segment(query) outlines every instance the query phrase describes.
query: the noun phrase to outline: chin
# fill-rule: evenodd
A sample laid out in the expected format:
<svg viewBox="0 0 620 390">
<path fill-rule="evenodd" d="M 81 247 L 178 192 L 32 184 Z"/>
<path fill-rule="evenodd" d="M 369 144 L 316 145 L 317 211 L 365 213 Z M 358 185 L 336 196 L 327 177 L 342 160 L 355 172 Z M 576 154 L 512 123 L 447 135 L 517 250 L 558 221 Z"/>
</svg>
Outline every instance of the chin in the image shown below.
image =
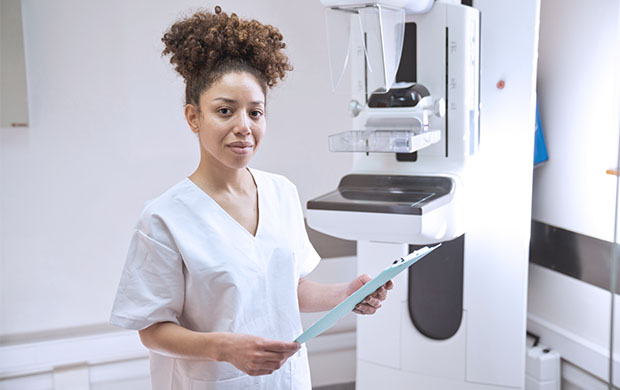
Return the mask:
<svg viewBox="0 0 620 390">
<path fill-rule="evenodd" d="M 246 158 L 242 159 L 237 159 L 234 161 L 229 161 L 226 165 L 234 169 L 245 169 L 249 164 L 251 160 L 251 158 Z"/>
</svg>

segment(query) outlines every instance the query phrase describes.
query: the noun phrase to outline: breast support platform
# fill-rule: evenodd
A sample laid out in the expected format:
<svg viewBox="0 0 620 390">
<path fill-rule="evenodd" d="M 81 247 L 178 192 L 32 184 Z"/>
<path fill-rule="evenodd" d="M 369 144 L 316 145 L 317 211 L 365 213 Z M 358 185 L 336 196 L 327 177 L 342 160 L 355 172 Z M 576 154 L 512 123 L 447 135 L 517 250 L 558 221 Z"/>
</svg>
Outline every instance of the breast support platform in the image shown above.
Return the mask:
<svg viewBox="0 0 620 390">
<path fill-rule="evenodd" d="M 442 244 L 439 244 L 432 247 L 425 246 L 398 260 L 396 260 L 382 272 L 370 281 L 365 284 L 334 308 L 327 313 L 305 331 L 294 341 L 300 343 L 304 343 L 328 329 L 332 326 L 339 320 L 353 310 L 355 306 L 364 300 L 364 299 L 397 275 L 414 264 L 422 258 L 433 251 Z"/>
</svg>

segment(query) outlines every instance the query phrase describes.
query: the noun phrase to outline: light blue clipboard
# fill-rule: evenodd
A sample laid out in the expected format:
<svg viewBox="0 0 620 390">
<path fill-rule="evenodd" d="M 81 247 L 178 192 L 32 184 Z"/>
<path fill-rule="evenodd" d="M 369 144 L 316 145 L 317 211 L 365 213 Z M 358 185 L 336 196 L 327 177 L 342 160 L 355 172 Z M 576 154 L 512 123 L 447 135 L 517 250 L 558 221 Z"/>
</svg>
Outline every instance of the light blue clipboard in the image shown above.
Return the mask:
<svg viewBox="0 0 620 390">
<path fill-rule="evenodd" d="M 438 244 L 432 247 L 425 246 L 411 253 L 405 257 L 395 261 L 377 276 L 368 282 L 338 305 L 327 313 L 305 331 L 298 337 L 294 341 L 302 344 L 325 331 L 335 324 L 339 320 L 347 314 L 351 312 L 358 303 L 362 302 L 365 298 L 397 275 L 440 246 L 442 244 Z"/>
</svg>

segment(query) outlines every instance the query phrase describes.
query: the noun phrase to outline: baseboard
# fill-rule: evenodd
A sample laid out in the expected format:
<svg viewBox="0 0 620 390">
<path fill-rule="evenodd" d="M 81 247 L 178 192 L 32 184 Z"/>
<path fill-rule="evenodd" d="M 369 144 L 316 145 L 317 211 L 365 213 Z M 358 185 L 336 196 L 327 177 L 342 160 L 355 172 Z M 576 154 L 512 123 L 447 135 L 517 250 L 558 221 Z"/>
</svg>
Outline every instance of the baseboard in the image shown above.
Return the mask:
<svg viewBox="0 0 620 390">
<path fill-rule="evenodd" d="M 27 343 L 4 346 L 0 346 L 0 359 L 3 363 L 0 367 L 0 379 L 50 372 L 61 367 L 79 365 L 87 365 L 92 366 L 121 361 L 143 359 L 148 357 L 148 351 L 141 343 L 136 331 L 119 331 L 108 333 Z"/>
<path fill-rule="evenodd" d="M 147 383 L 149 378 L 148 351 L 141 343 L 136 331 L 119 331 L 100 334 L 18 344 L 0 347 L 0 389 L 53 389 L 53 375 L 60 370 L 71 370 L 71 367 L 88 367 L 91 386 L 109 383 L 127 383 L 138 380 Z M 313 380 L 320 386 L 348 382 L 355 380 L 355 350 L 356 336 L 355 331 L 322 334 L 308 342 L 309 358 L 311 363 Z"/>
<path fill-rule="evenodd" d="M 562 371 L 562 390 L 581 390 L 585 389 L 590 390 L 609 390 L 608 383 L 609 382 L 603 381 L 584 371 L 572 364 L 566 361 L 562 361 L 561 367 Z"/>
<path fill-rule="evenodd" d="M 528 312 L 527 323 L 527 330 L 541 337 L 541 342 L 560 353 L 562 359 L 568 362 L 602 381 L 607 382 L 609 375 L 609 350 L 593 343 L 583 338 L 537 316 Z M 620 382 L 620 378 L 616 378 L 620 375 L 620 356 L 614 353 L 614 363 L 613 368 L 615 373 L 618 373 L 614 381 L 617 387 Z"/>
</svg>

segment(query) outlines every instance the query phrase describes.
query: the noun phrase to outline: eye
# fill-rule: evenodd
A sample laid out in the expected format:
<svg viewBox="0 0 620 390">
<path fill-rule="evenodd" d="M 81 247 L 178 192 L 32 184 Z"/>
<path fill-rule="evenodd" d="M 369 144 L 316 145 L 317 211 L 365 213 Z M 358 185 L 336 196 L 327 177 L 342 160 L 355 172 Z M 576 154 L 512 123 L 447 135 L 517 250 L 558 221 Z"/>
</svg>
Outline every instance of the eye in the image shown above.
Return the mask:
<svg viewBox="0 0 620 390">
<path fill-rule="evenodd" d="M 223 107 L 218 109 L 218 112 L 223 115 L 230 115 L 232 112 L 233 111 L 226 107 Z"/>
<path fill-rule="evenodd" d="M 263 114 L 263 112 L 259 110 L 253 110 L 249 112 L 251 117 L 256 119 L 261 117 Z"/>
</svg>

